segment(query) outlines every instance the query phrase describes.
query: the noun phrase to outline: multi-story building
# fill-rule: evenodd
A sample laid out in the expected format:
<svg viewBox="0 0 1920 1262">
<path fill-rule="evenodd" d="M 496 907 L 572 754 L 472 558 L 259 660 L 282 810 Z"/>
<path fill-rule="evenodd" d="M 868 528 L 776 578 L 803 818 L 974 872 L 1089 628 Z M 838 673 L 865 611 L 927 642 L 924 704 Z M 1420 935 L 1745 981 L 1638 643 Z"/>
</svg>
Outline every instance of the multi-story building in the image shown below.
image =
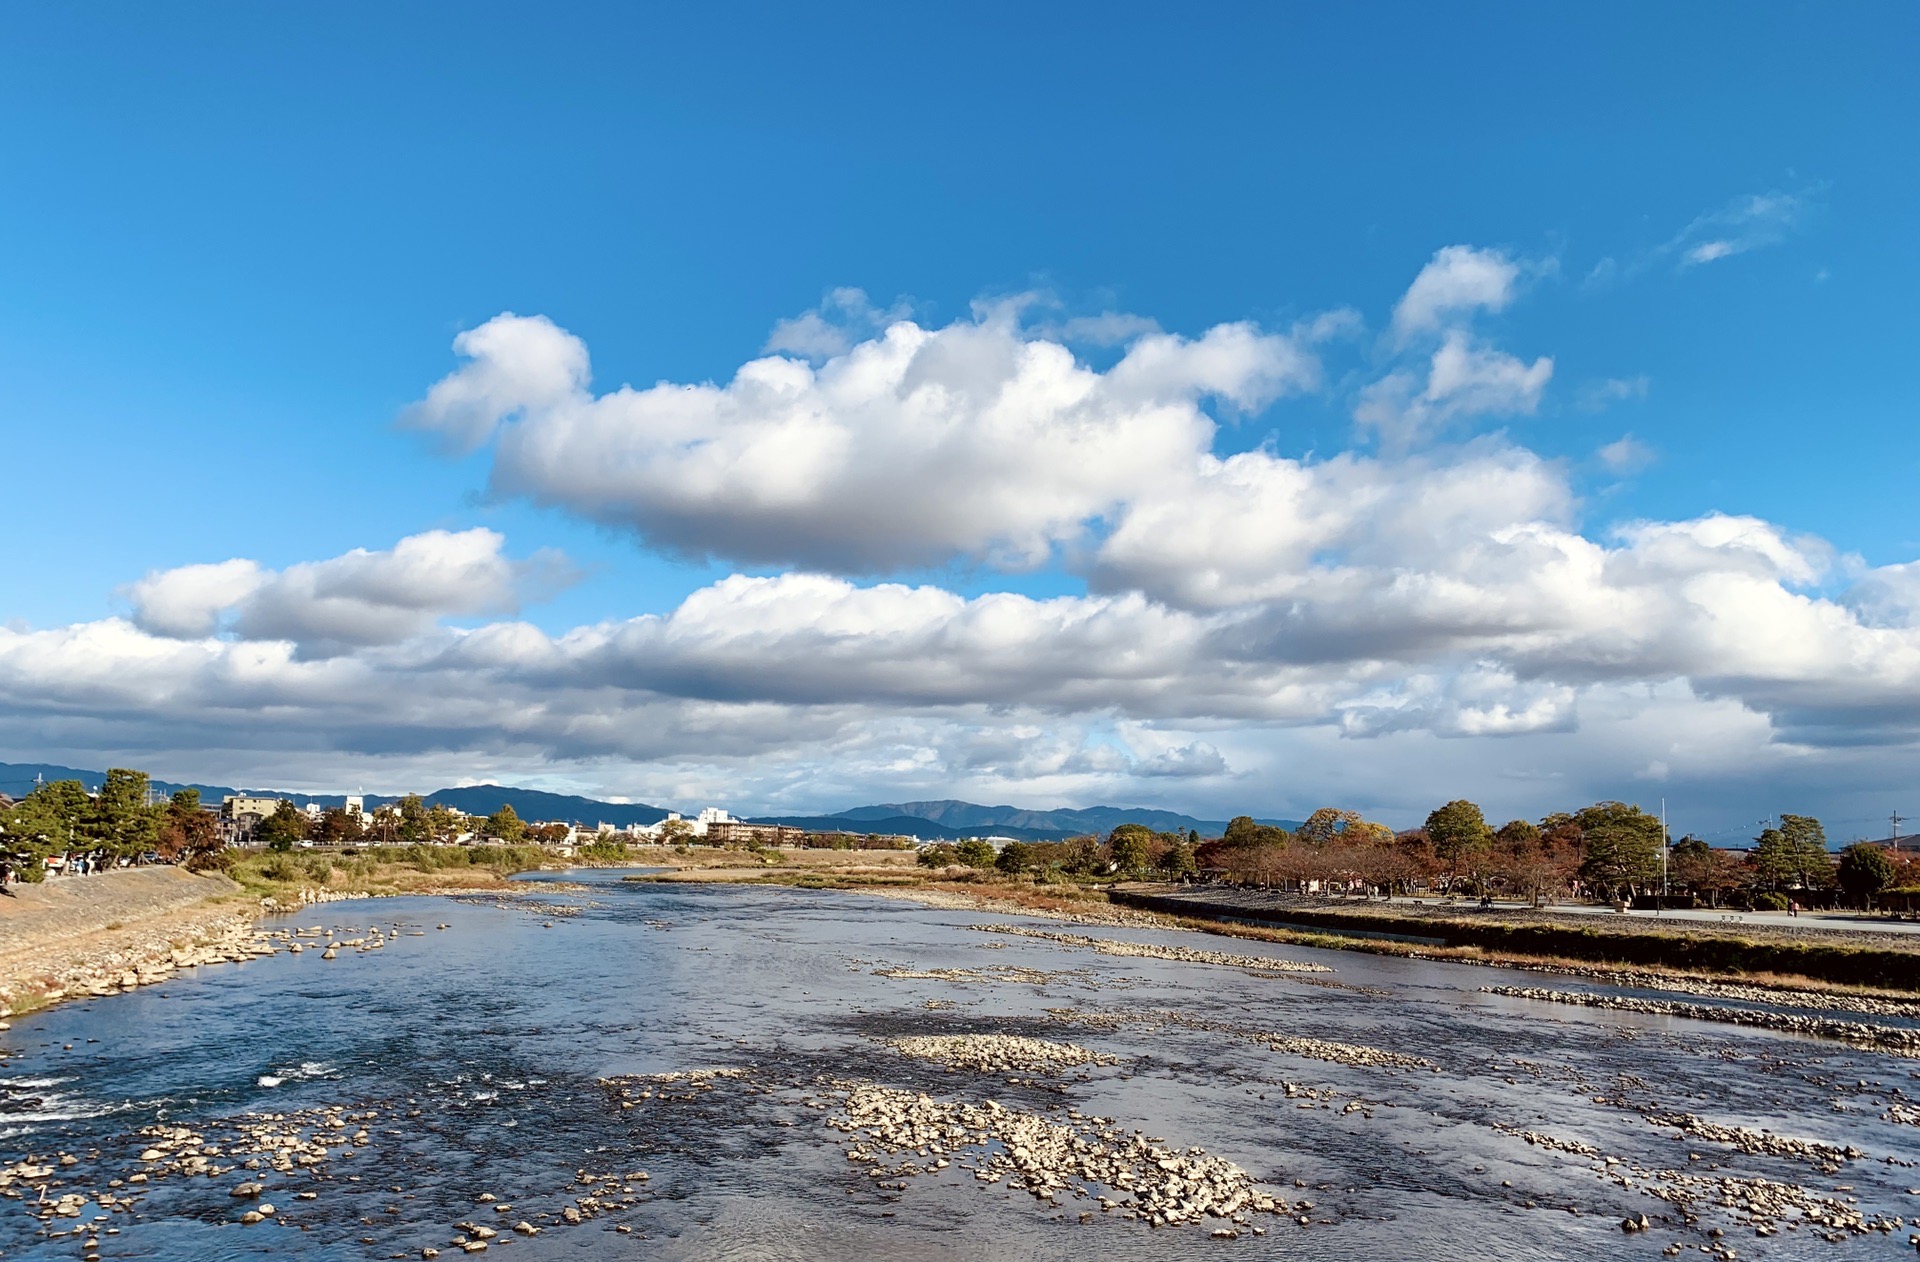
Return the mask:
<svg viewBox="0 0 1920 1262">
<path fill-rule="evenodd" d="M 276 811 L 283 800 L 273 796 L 240 794 L 223 797 L 218 819 L 230 844 L 240 844 L 250 839 L 257 826 Z"/>
</svg>

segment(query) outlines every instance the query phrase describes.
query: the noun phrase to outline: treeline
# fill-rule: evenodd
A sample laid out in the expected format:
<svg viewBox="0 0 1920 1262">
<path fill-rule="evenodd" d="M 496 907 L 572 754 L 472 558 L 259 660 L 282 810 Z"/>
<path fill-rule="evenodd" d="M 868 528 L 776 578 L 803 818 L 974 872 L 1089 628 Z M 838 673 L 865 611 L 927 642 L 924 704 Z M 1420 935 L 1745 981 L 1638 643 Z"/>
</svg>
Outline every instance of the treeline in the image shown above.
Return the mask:
<svg viewBox="0 0 1920 1262">
<path fill-rule="evenodd" d="M 1531 821 L 1517 818 L 1494 828 L 1476 803 L 1455 799 L 1430 813 L 1423 827 L 1398 834 L 1348 811 L 1323 808 L 1294 833 L 1236 818 L 1220 840 L 1199 847 L 1198 865 L 1229 879 L 1262 884 L 1403 893 L 1417 887 L 1541 902 L 1572 895 L 1621 900 L 1663 889 L 1717 906 L 1724 902 L 1783 909 L 1794 896 L 1825 900 L 1837 895 L 1864 906 L 1888 888 L 1920 885 L 1920 864 L 1870 843 L 1856 844 L 1833 856 L 1819 819 L 1789 814 L 1760 834 L 1752 851 L 1719 850 L 1692 836 L 1672 843 L 1659 818 L 1637 806 L 1611 800 Z"/>
<path fill-rule="evenodd" d="M 956 866 L 980 870 L 993 869 L 1010 876 L 1031 875 L 1046 879 L 1135 878 L 1153 875 L 1175 880 L 1197 872 L 1196 849 L 1201 844 L 1197 833 L 1157 832 L 1139 824 L 1121 824 L 1106 837 L 1084 836 L 1051 843 L 1006 841 L 998 851 L 986 840 L 968 839 L 953 843 L 936 843 L 922 848 L 917 859 L 921 865 L 937 869 Z"/>
<path fill-rule="evenodd" d="M 147 773 L 126 769 L 110 769 L 97 794 L 91 794 L 77 779 L 44 783 L 8 809 L 0 809 L 0 862 L 14 878 L 36 883 L 45 877 L 48 860 L 58 857 L 95 866 L 113 866 L 154 856 L 165 861 L 204 866 L 223 846 L 216 818 L 202 807 L 197 790 L 183 790 L 160 802 L 152 801 L 152 785 Z"/>
<path fill-rule="evenodd" d="M 219 817 L 201 801 L 197 790 L 184 789 L 156 802 L 148 773 L 117 767 L 109 770 L 96 794 L 76 779 L 43 783 L 9 808 L 0 809 L 0 863 L 19 880 L 42 881 L 50 858 L 102 867 L 151 858 L 200 870 L 226 870 L 233 863 Z M 285 800 L 252 828 L 249 840 L 271 851 L 285 853 L 305 841 L 334 848 L 366 845 L 425 846 L 479 838 L 508 846 L 558 842 L 569 836 L 567 825 L 528 826 L 506 805 L 489 817 L 473 817 L 440 805 L 428 806 L 417 793 L 374 811 L 370 825 L 358 812 L 334 807 L 314 818 Z"/>
<path fill-rule="evenodd" d="M 1751 852 L 1716 849 L 1693 837 L 1671 843 L 1660 818 L 1634 805 L 1609 800 L 1535 821 L 1516 819 L 1494 827 L 1477 804 L 1458 799 L 1432 811 L 1421 828 L 1399 832 L 1352 811 L 1323 807 L 1292 832 L 1242 816 L 1231 821 L 1220 838 L 1202 840 L 1196 833 L 1161 833 L 1136 824 L 1121 825 L 1104 839 L 1092 835 L 1054 843 L 1007 842 L 999 851 L 982 839 L 924 846 L 918 860 L 930 868 L 965 867 L 1045 880 L 1077 880 L 1203 877 L 1293 889 L 1394 895 L 1424 890 L 1545 902 L 1569 896 L 1627 900 L 1662 890 L 1717 906 L 1724 903 L 1784 909 L 1790 899 L 1826 901 L 1837 896 L 1864 906 L 1888 888 L 1920 887 L 1920 859 L 1863 842 L 1831 855 L 1821 824 L 1811 816 L 1786 815 L 1759 836 Z"/>
<path fill-rule="evenodd" d="M 340 808 L 324 809 L 315 820 L 286 800 L 254 829 L 251 840 L 271 850 L 289 850 L 304 840 L 332 848 L 364 844 L 388 846 L 444 845 L 465 840 L 489 841 L 508 846 L 524 844 L 551 844 L 564 841 L 571 831 L 566 824 L 529 825 L 507 804 L 490 816 L 472 816 L 440 804 L 428 805 L 419 794 L 409 794 L 372 812 L 371 824 L 358 812 Z"/>
</svg>

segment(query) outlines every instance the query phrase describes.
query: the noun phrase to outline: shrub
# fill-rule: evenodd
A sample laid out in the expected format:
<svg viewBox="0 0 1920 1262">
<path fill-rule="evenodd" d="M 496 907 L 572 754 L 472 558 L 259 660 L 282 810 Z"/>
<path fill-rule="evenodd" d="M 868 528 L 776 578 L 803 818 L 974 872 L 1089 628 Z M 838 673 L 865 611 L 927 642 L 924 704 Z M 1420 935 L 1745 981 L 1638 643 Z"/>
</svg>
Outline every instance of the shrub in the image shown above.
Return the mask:
<svg viewBox="0 0 1920 1262">
<path fill-rule="evenodd" d="M 1008 841 L 1002 848 L 993 865 L 1001 872 L 1008 875 L 1019 875 L 1033 865 L 1034 857 L 1032 847 L 1020 841 Z"/>
<path fill-rule="evenodd" d="M 916 859 L 920 866 L 935 869 L 951 866 L 960 862 L 956 848 L 952 844 L 941 842 L 921 848 Z"/>
<path fill-rule="evenodd" d="M 1789 903 L 1788 897 L 1782 893 L 1762 891 L 1754 893 L 1751 900 L 1753 910 L 1762 911 L 1783 911 L 1788 909 Z"/>
<path fill-rule="evenodd" d="M 958 843 L 954 848 L 955 855 L 959 862 L 977 869 L 991 868 L 997 860 L 997 854 L 992 844 L 977 838 L 968 838 Z"/>
<path fill-rule="evenodd" d="M 223 873 L 230 873 L 236 864 L 236 855 L 232 850 L 225 848 L 215 850 L 198 852 L 189 859 L 187 870 L 198 873 L 216 872 Z"/>
<path fill-rule="evenodd" d="M 611 838 L 600 838 L 579 848 L 577 852 L 579 858 L 592 862 L 617 864 L 627 862 L 629 857 L 625 844 Z"/>
</svg>

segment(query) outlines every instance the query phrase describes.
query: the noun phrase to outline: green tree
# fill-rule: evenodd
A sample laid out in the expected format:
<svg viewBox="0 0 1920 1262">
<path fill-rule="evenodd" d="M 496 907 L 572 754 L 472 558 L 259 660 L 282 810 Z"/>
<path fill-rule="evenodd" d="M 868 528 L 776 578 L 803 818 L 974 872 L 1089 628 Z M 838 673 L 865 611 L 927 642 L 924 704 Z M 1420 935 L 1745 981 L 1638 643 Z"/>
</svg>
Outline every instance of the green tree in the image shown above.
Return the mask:
<svg viewBox="0 0 1920 1262">
<path fill-rule="evenodd" d="M 1133 875 L 1142 872 L 1147 867 L 1154 838 L 1152 830 L 1143 825 L 1128 823 L 1114 827 L 1108 838 L 1109 854 L 1122 875 Z"/>
<path fill-rule="evenodd" d="M 1824 831 L 1816 818 L 1782 814 L 1780 827 L 1765 829 L 1756 839 L 1756 847 L 1752 856 L 1757 875 L 1771 888 L 1818 888 L 1831 882 L 1834 862 L 1826 849 Z"/>
<path fill-rule="evenodd" d="M 1026 843 L 1016 840 L 1005 842 L 999 852 L 994 865 L 997 870 L 1008 875 L 1018 875 L 1025 872 L 1033 865 L 1034 855 L 1032 847 Z"/>
<path fill-rule="evenodd" d="M 485 835 L 495 838 L 506 844 L 518 844 L 525 836 L 526 826 L 510 804 L 503 804 L 499 810 L 486 818 L 483 827 Z"/>
<path fill-rule="evenodd" d="M 1083 835 L 1071 838 L 1060 844 L 1059 857 L 1060 866 L 1065 872 L 1076 875 L 1092 875 L 1104 869 L 1104 862 L 1098 837 Z"/>
<path fill-rule="evenodd" d="M 360 815 L 357 811 L 349 811 L 343 808 L 329 808 L 323 812 L 313 835 L 317 843 L 328 846 L 350 846 L 360 841 L 366 831 Z"/>
<path fill-rule="evenodd" d="M 972 868 L 983 869 L 994 866 L 997 856 L 995 849 L 989 842 L 978 838 L 966 838 L 953 847 L 957 861 Z"/>
<path fill-rule="evenodd" d="M 1778 828 L 1768 827 L 1756 837 L 1752 858 L 1757 875 L 1772 889 L 1794 880 L 1797 865 L 1792 849 L 1784 834 Z"/>
<path fill-rule="evenodd" d="M 52 855 L 74 849 L 82 842 L 81 830 L 92 808 L 92 802 L 83 785 L 76 779 L 39 784 L 9 812 L 5 820 L 7 859 L 21 879 L 33 883 L 45 878 L 45 860 Z"/>
<path fill-rule="evenodd" d="M 1795 876 L 1801 886 L 1811 889 L 1829 886 L 1833 883 L 1834 863 L 1822 825 L 1816 817 L 1782 814 L 1780 829 L 1794 858 Z"/>
<path fill-rule="evenodd" d="M 428 811 L 423 799 L 417 794 L 407 794 L 397 804 L 399 819 L 397 834 L 400 844 L 417 844 L 429 840 L 432 835 L 429 824 Z"/>
<path fill-rule="evenodd" d="M 1689 835 L 1674 843 L 1668 851 L 1669 881 L 1696 892 L 1705 892 L 1714 872 L 1713 849 L 1704 841 Z"/>
<path fill-rule="evenodd" d="M 938 842 L 920 848 L 917 855 L 917 863 L 932 870 L 954 865 L 960 862 L 956 847 L 950 843 Z"/>
<path fill-rule="evenodd" d="M 454 841 L 464 829 L 466 818 L 463 814 L 443 804 L 435 804 L 428 808 L 427 823 L 430 835 L 437 841 L 448 842 Z"/>
<path fill-rule="evenodd" d="M 115 856 L 135 857 L 153 848 L 158 836 L 161 810 L 149 804 L 151 782 L 148 773 L 122 768 L 108 770 L 100 792 L 84 822 L 84 832 L 97 848 Z"/>
<path fill-rule="evenodd" d="M 1496 844 L 1509 851 L 1521 851 L 1537 847 L 1541 844 L 1543 834 L 1537 826 L 1523 818 L 1509 821 L 1494 832 L 1493 837 Z"/>
<path fill-rule="evenodd" d="M 1481 807 L 1467 800 L 1454 800 L 1430 813 L 1424 827 L 1437 856 L 1451 866 L 1458 868 L 1472 852 L 1487 850 L 1493 838 L 1493 832 L 1486 822 Z"/>
<path fill-rule="evenodd" d="M 1167 879 L 1176 880 L 1193 874 L 1197 871 L 1193 841 L 1182 839 L 1169 844 L 1160 856 L 1156 866 Z"/>
<path fill-rule="evenodd" d="M 1871 910 L 1874 898 L 1892 883 L 1895 872 L 1893 863 L 1883 848 L 1875 844 L 1862 842 L 1848 846 L 1841 853 L 1837 874 L 1838 883 L 1849 899 Z"/>
<path fill-rule="evenodd" d="M 284 852 L 292 850 L 298 842 L 307 836 L 308 820 L 290 801 L 282 800 L 271 815 L 261 821 L 254 831 L 254 839 L 271 851 Z"/>
<path fill-rule="evenodd" d="M 1283 829 L 1276 826 L 1259 824 L 1251 816 L 1239 816 L 1230 821 L 1221 839 L 1223 844 L 1230 848 L 1239 848 L 1269 846 L 1285 846 L 1290 835 Z M 1197 844 L 1197 831 L 1190 839 L 1190 844 Z"/>
<path fill-rule="evenodd" d="M 1597 888 L 1614 895 L 1657 880 L 1661 870 L 1661 853 L 1666 840 L 1660 820 L 1635 806 L 1607 800 L 1577 812 L 1573 819 L 1580 829 L 1586 855 L 1580 869 L 1582 876 Z"/>
</svg>

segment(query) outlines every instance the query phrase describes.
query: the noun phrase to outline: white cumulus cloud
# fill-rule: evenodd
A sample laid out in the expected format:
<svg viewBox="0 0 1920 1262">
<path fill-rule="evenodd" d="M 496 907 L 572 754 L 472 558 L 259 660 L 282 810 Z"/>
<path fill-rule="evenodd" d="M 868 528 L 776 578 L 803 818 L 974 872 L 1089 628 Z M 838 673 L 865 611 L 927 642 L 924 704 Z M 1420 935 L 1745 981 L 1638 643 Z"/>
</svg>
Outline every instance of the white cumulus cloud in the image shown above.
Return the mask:
<svg viewBox="0 0 1920 1262">
<path fill-rule="evenodd" d="M 1104 373 L 1079 362 L 1065 346 L 1021 329 L 1012 303 L 937 329 L 902 320 L 817 365 L 785 356 L 747 362 L 724 384 L 667 384 L 595 395 L 587 389 L 585 345 L 549 324 L 506 315 L 461 337 L 456 347 L 468 360 L 407 413 L 409 423 L 443 428 L 460 443 L 499 429 L 492 473 L 493 488 L 634 531 L 651 544 L 688 554 L 865 573 L 967 558 L 1016 567 L 1036 565 L 1082 536 L 1090 522 L 1141 495 L 1210 448 L 1215 423 L 1200 405 L 1208 397 L 1245 410 L 1317 384 L 1319 363 L 1301 338 L 1240 323 L 1217 326 L 1197 338 L 1155 333 L 1141 337 Z"/>
<path fill-rule="evenodd" d="M 444 616 L 509 613 L 571 581 L 572 573 L 558 553 L 542 553 L 522 562 L 503 556 L 504 538 L 495 531 L 479 528 L 460 532 L 432 531 L 402 539 L 389 551 L 354 550 L 326 561 L 298 563 L 276 573 L 246 559 L 186 566 L 150 574 L 125 589 L 136 625 L 155 635 L 193 639 L 226 631 L 243 640 L 278 640 L 299 644 L 305 654 L 325 654 L 351 647 L 399 643 L 427 632 Z"/>
<path fill-rule="evenodd" d="M 1422 269 L 1395 308 L 1392 319 L 1394 331 L 1402 340 L 1439 330 L 1459 318 L 1479 310 L 1500 311 L 1513 301 L 1521 268 L 1502 251 L 1455 245 L 1440 249 Z"/>
</svg>

